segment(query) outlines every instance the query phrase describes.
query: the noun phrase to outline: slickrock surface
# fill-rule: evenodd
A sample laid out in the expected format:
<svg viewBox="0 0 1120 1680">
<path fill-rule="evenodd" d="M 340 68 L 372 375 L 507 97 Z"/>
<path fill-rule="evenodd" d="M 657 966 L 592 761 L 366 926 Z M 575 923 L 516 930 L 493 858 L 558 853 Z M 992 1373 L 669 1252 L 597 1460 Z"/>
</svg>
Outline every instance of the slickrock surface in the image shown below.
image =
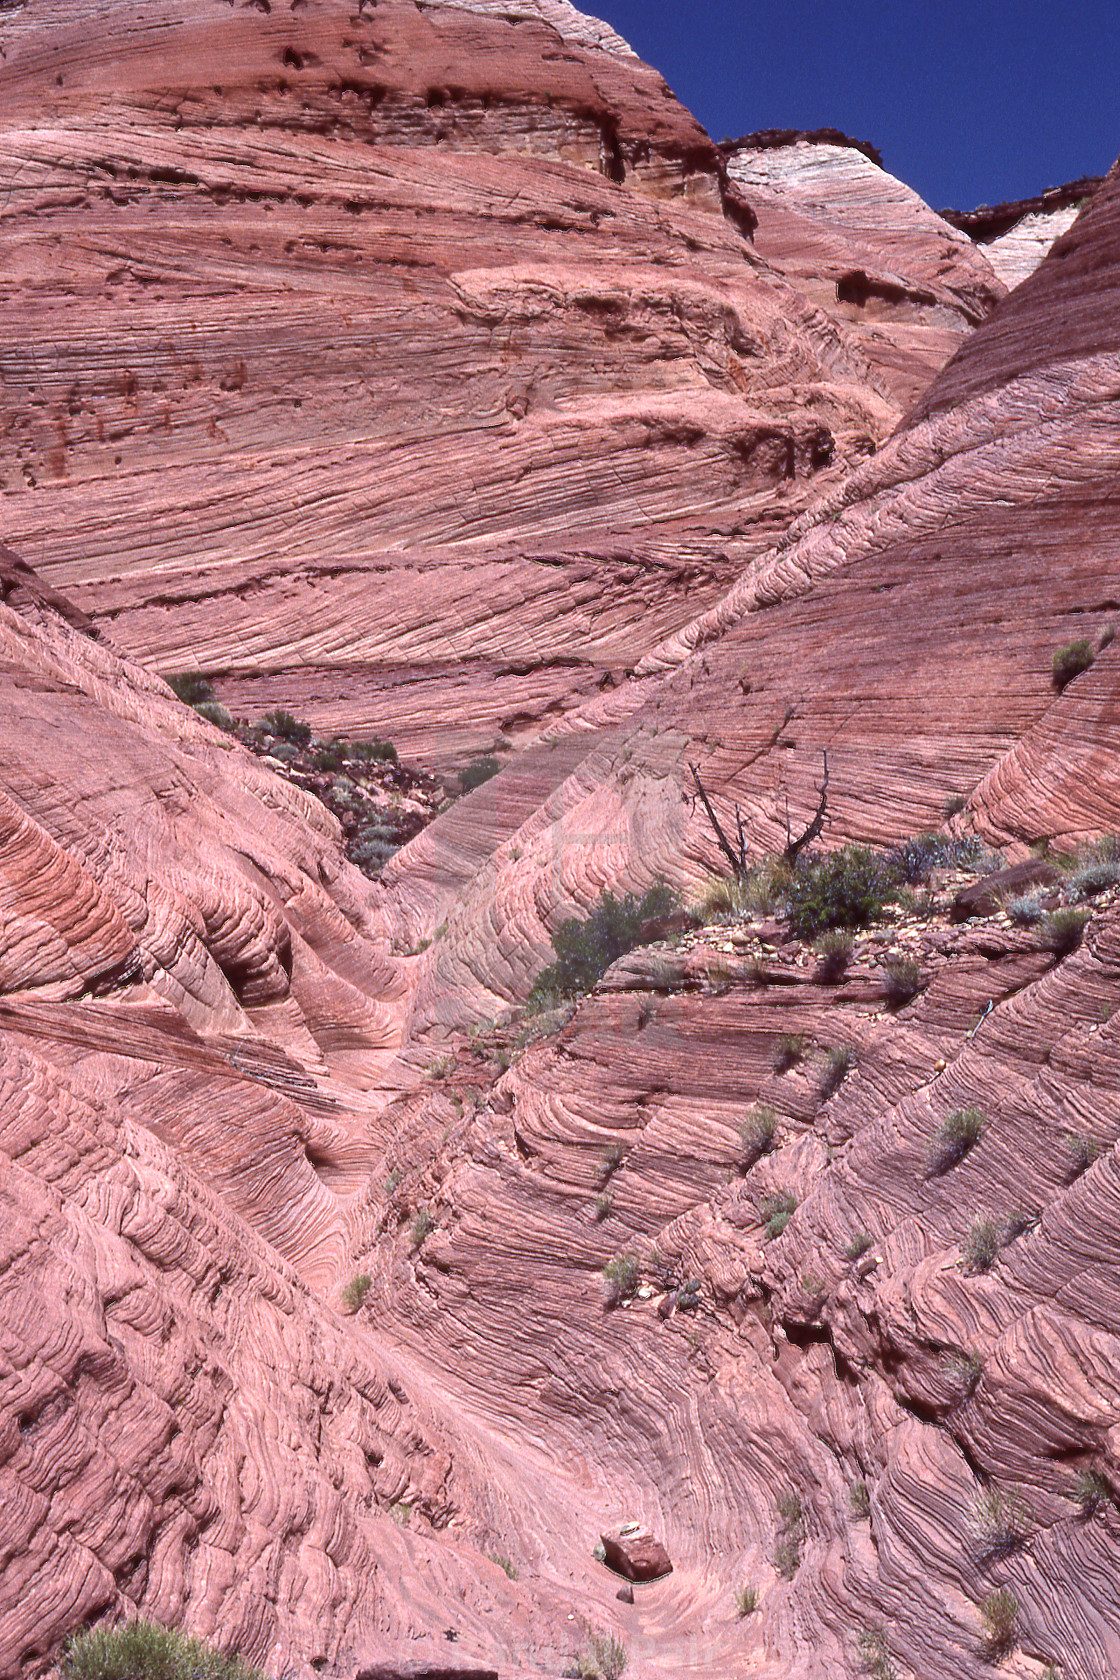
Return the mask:
<svg viewBox="0 0 1120 1680">
<path fill-rule="evenodd" d="M 296 8 L 189 0 L 93 7 L 91 0 L 32 0 L 0 17 L 0 123 L 4 160 L 2 287 L 7 326 L 0 408 L 7 535 L 26 559 L 154 669 L 223 671 L 220 697 L 238 713 L 266 694 L 325 729 L 387 733 L 426 762 L 459 764 L 503 739 L 519 741 L 635 663 L 650 642 L 687 622 L 826 485 L 883 441 L 899 416 L 898 393 L 867 358 L 865 343 L 764 263 L 744 236 L 750 222 L 710 140 L 654 73 L 568 6 L 478 7 L 302 0 Z"/>
<path fill-rule="evenodd" d="M 969 237 L 937 216 L 911 189 L 885 171 L 876 153 L 837 134 L 767 133 L 723 146 L 729 174 L 758 220 L 753 241 L 761 255 L 849 331 L 858 335 L 869 361 L 880 371 L 904 405 L 920 393 L 974 325 L 988 314 L 1007 283 Z"/>
</svg>

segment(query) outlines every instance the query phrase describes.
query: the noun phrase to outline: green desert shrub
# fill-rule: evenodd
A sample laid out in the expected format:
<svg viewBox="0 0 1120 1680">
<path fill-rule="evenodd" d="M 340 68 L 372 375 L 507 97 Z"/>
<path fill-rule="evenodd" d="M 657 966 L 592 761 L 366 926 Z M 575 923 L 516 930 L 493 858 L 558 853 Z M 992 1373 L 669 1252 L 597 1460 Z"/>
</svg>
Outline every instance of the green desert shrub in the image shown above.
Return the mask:
<svg viewBox="0 0 1120 1680">
<path fill-rule="evenodd" d="M 668 914 L 676 905 L 676 897 L 668 886 L 659 882 L 639 899 L 629 894 L 619 900 L 609 891 L 603 893 L 587 919 L 568 918 L 551 938 L 557 960 L 539 975 L 530 996 L 529 1007 L 535 1009 L 551 995 L 569 999 L 590 991 L 611 965 L 641 942 L 643 924 Z"/>
<path fill-rule="evenodd" d="M 362 1273 L 356 1276 L 348 1283 L 342 1293 L 342 1298 L 345 1310 L 349 1313 L 354 1314 L 362 1307 L 372 1287 L 372 1279 L 370 1275 Z"/>
<path fill-rule="evenodd" d="M 821 1098 L 827 1101 L 840 1087 L 854 1063 L 854 1053 L 849 1046 L 836 1046 L 828 1051 L 821 1069 L 818 1086 Z"/>
<path fill-rule="evenodd" d="M 267 733 L 294 746 L 301 748 L 308 746 L 312 738 L 312 731 L 309 725 L 282 708 L 277 708 L 264 715 L 260 721 L 259 727 Z"/>
<path fill-rule="evenodd" d="M 760 1105 L 749 1110 L 740 1128 L 740 1137 L 742 1149 L 742 1162 L 744 1170 L 748 1170 L 755 1165 L 760 1158 L 774 1149 L 777 1127 L 777 1120 L 774 1109 Z"/>
<path fill-rule="evenodd" d="M 237 1656 L 225 1656 L 195 1638 L 146 1620 L 137 1620 L 114 1627 L 99 1627 L 74 1636 L 66 1645 L 59 1666 L 63 1680 L 265 1680 L 262 1671 L 248 1666 Z"/>
<path fill-rule="evenodd" d="M 417 1251 L 435 1228 L 435 1221 L 431 1212 L 427 1207 L 417 1210 L 410 1227 L 410 1245 L 413 1251 Z"/>
<path fill-rule="evenodd" d="M 194 671 L 170 675 L 165 679 L 178 699 L 189 706 L 196 707 L 213 699 L 213 689 L 211 681 L 200 672 Z M 135 1624 L 146 1626 L 150 1624 Z"/>
<path fill-rule="evenodd" d="M 1088 917 L 1086 911 L 1063 907 L 1049 915 L 1041 925 L 1040 934 L 1040 944 L 1059 958 L 1069 955 L 1080 945 Z"/>
<path fill-rule="evenodd" d="M 881 1626 L 867 1626 L 860 1630 L 858 1641 L 861 1671 L 876 1680 L 896 1680 L 896 1671 L 892 1661 L 884 1630 Z"/>
<path fill-rule="evenodd" d="M 805 1052 L 805 1035 L 801 1033 L 791 1033 L 782 1035 L 775 1048 L 772 1061 L 773 1071 L 777 1074 L 785 1073 L 801 1062 Z"/>
<path fill-rule="evenodd" d="M 394 763 L 398 762 L 399 755 L 395 745 L 390 741 L 376 737 L 363 740 L 356 740 L 345 745 L 349 756 L 356 760 L 366 762 L 384 761 Z"/>
<path fill-rule="evenodd" d="M 1078 866 L 1067 880 L 1066 891 L 1070 899 L 1077 904 L 1096 896 L 1120 882 L 1120 861 L 1112 857 L 1097 856 L 1089 859 Z"/>
<path fill-rule="evenodd" d="M 512 1581 L 517 1581 L 519 1577 L 519 1571 L 517 1567 L 507 1555 L 499 1553 L 490 1553 L 489 1557 L 506 1575 Z"/>
<path fill-rule="evenodd" d="M 1004 907 L 1011 921 L 1017 926 L 1033 926 L 1041 920 L 1043 912 L 1043 893 L 1037 892 L 1014 896 L 1006 900 Z"/>
<path fill-rule="evenodd" d="M 962 1262 L 969 1272 L 980 1273 L 989 1271 L 997 1259 L 1003 1243 L 1005 1232 L 1005 1224 L 991 1218 L 977 1217 L 972 1223 L 961 1246 Z"/>
<path fill-rule="evenodd" d="M 971 1106 L 953 1112 L 941 1124 L 934 1139 L 929 1158 L 928 1171 L 931 1176 L 944 1173 L 961 1162 L 982 1136 L 986 1123 L 985 1117 L 978 1107 Z"/>
<path fill-rule="evenodd" d="M 854 1518 L 858 1520 L 869 1520 L 871 1511 L 869 1488 L 865 1480 L 861 1479 L 849 1485 L 849 1507 Z"/>
<path fill-rule="evenodd" d="M 1082 1470 L 1075 1478 L 1070 1491 L 1070 1496 L 1076 1504 L 1082 1517 L 1087 1520 L 1115 1501 L 1110 1483 L 1101 1472 L 1092 1470 Z"/>
<path fill-rule="evenodd" d="M 1077 676 L 1091 667 L 1095 659 L 1095 653 L 1090 640 L 1080 637 L 1064 645 L 1055 651 L 1052 661 L 1052 684 L 1059 693 Z"/>
<path fill-rule="evenodd" d="M 603 1268 L 604 1291 L 608 1307 L 615 1307 L 634 1296 L 640 1279 L 640 1265 L 636 1257 L 629 1253 L 613 1257 Z"/>
<path fill-rule="evenodd" d="M 921 990 L 923 977 L 920 963 L 915 959 L 900 957 L 892 957 L 884 964 L 884 989 L 888 1003 L 896 1009 L 913 999 Z"/>
<path fill-rule="evenodd" d="M 850 844 L 823 856 L 803 860 L 793 875 L 787 894 L 789 928 L 798 938 L 809 940 L 831 928 L 862 928 L 879 919 L 892 890 L 889 875 L 882 859 L 869 847 Z"/>
<path fill-rule="evenodd" d="M 461 792 L 466 794 L 480 787 L 495 776 L 501 768 L 499 760 L 492 755 L 486 755 L 477 759 L 463 769 L 459 776 Z"/>
<path fill-rule="evenodd" d="M 1096 1139 L 1090 1136 L 1067 1131 L 1063 1139 L 1068 1157 L 1067 1179 L 1072 1180 L 1086 1172 L 1100 1154 L 1100 1145 Z"/>
<path fill-rule="evenodd" d="M 873 1239 L 870 1233 L 865 1230 L 861 1230 L 854 1234 L 846 1246 L 844 1251 L 847 1259 L 854 1262 L 862 1257 L 873 1245 Z"/>
<path fill-rule="evenodd" d="M 832 929 L 823 935 L 815 942 L 814 951 L 818 961 L 816 977 L 825 984 L 835 984 L 843 977 L 850 963 L 853 952 L 853 941 L 850 933 L 840 929 Z"/>
<path fill-rule="evenodd" d="M 757 1610 L 759 1602 L 759 1594 L 756 1587 L 752 1584 L 745 1584 L 735 1591 L 735 1606 L 738 1616 L 742 1618 L 752 1614 Z"/>
<path fill-rule="evenodd" d="M 772 1241 L 783 1233 L 797 1207 L 796 1198 L 790 1191 L 776 1191 L 761 1197 L 756 1204 L 759 1217 L 764 1223 L 767 1241 Z"/>
<path fill-rule="evenodd" d="M 1018 1640 L 1019 1603 L 1009 1588 L 1000 1588 L 987 1595 L 981 1602 L 980 1609 L 985 1634 L 983 1654 L 986 1660 L 993 1662 L 1008 1655 L 1014 1648 Z"/>
<path fill-rule="evenodd" d="M 974 1505 L 973 1520 L 979 1561 L 985 1564 L 1011 1555 L 1025 1544 L 1034 1525 L 1034 1517 L 1020 1494 L 992 1486 L 983 1490 Z"/>
</svg>

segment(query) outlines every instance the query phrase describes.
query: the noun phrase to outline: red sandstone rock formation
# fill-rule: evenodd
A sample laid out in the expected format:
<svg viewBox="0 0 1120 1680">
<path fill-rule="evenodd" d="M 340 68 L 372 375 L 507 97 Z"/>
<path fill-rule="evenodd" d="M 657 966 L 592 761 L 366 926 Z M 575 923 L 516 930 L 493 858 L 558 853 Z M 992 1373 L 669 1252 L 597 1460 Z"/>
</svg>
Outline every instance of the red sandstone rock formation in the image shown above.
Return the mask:
<svg viewBox="0 0 1120 1680">
<path fill-rule="evenodd" d="M 1016 1674 L 1103 1680 L 1117 1671 L 1115 1509 L 1078 1510 L 1078 1472 L 1116 1489 L 1117 904 L 1094 915 L 1082 947 L 1062 962 L 1007 924 L 869 935 L 843 987 L 822 986 L 806 954 L 710 929 L 690 950 L 634 953 L 554 1032 L 485 1025 L 528 991 L 559 920 L 610 887 L 700 883 L 719 856 L 687 771 L 696 761 L 719 811 L 740 807 L 753 849 L 777 847 L 812 814 L 828 748 L 830 840 L 896 838 L 940 820 L 947 795 L 967 796 L 959 824 L 1018 851 L 1118 826 L 1112 645 L 1058 696 L 1049 659 L 1076 632 L 1103 642 L 1114 594 L 1119 173 L 1028 281 L 974 333 L 886 447 L 899 364 L 933 353 L 933 325 L 851 330 L 758 256 L 708 140 L 618 41 L 561 4 L 204 9 L 194 0 L 89 15 L 34 0 L 2 21 L 9 283 L 23 331 L 4 358 L 8 534 L 43 571 L 2 560 L 0 1075 L 0 1675 L 48 1675 L 64 1635 L 87 1619 L 139 1610 L 237 1648 L 272 1674 L 557 1673 L 589 1629 L 624 1641 L 633 1675 L 854 1676 L 871 1657 L 931 1680 L 985 1675 L 979 1604 L 1000 1585 L 1018 1602 Z M 500 730 L 524 750 L 399 854 L 378 886 L 346 866 L 332 817 L 181 705 L 107 637 L 168 668 L 230 668 L 221 692 L 245 708 L 293 702 L 321 727 L 375 726 L 453 763 Z M 634 1520 L 665 1541 L 674 1569 L 621 1606 L 594 1539 Z M 897 1014 L 885 1008 L 880 962 L 903 935 L 921 952 L 924 991 Z M 950 1172 L 928 1171 L 939 1125 L 972 1103 L 988 1116 L 980 1140 Z M 853 244 L 869 190 L 859 164 L 811 239 Z M 959 1264 L 975 1216 L 1021 1221 L 988 1273 Z M 777 1110 L 776 1147 L 743 1174 L 740 1124 L 759 1099 Z M 628 1254 L 642 1285 L 605 1312 L 600 1268 Z M 925 212 L 906 201 L 907 277 L 927 263 Z M 823 1056 L 851 1048 L 850 1074 L 826 1096 Z M 766 1197 L 797 1203 L 785 1229 L 767 1241 Z M 956 284 L 984 271 L 955 243 L 944 307 Z M 805 1055 L 774 1072 L 785 1034 L 805 1034 Z M 1069 1135 L 1101 1148 L 1074 1176 Z M 480 679 L 501 690 L 479 725 Z"/>
</svg>

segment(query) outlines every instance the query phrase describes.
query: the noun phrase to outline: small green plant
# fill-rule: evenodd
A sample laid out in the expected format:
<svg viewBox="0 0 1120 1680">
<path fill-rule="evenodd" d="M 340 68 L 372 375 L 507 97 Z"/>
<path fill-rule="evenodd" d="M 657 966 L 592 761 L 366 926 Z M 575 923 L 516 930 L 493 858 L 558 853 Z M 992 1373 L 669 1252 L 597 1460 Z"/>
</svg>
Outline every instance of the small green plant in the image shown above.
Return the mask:
<svg viewBox="0 0 1120 1680">
<path fill-rule="evenodd" d="M 1110 857 L 1095 857 L 1081 864 L 1067 880 L 1066 889 L 1069 898 L 1076 904 L 1097 896 L 1120 882 L 1120 862 Z"/>
<path fill-rule="evenodd" d="M 626 1648 L 616 1636 L 596 1633 L 585 1625 L 584 1640 L 565 1669 L 564 1674 L 574 1680 L 619 1680 L 628 1665 L 628 1654 Z"/>
<path fill-rule="evenodd" d="M 928 1170 L 930 1176 L 943 1174 L 960 1163 L 981 1138 L 986 1124 L 985 1116 L 977 1106 L 971 1106 L 953 1112 L 941 1123 L 930 1151 Z"/>
<path fill-rule="evenodd" d="M 743 1618 L 752 1614 L 757 1610 L 759 1603 L 759 1594 L 756 1587 L 752 1584 L 746 1584 L 737 1589 L 735 1596 L 735 1606 L 738 1617 Z"/>
<path fill-rule="evenodd" d="M 1063 908 L 1055 911 L 1045 918 L 1040 928 L 1040 944 L 1060 959 L 1072 953 L 1080 945 L 1088 917 L 1085 911 L 1072 908 Z"/>
<path fill-rule="evenodd" d="M 789 930 L 800 939 L 811 940 L 830 928 L 862 928 L 880 919 L 891 888 L 883 862 L 869 847 L 850 844 L 820 858 L 802 860 L 792 877 L 787 894 Z"/>
<path fill-rule="evenodd" d="M 958 793 L 947 796 L 942 807 L 945 819 L 950 820 L 964 810 L 967 803 L 967 797 Z"/>
<path fill-rule="evenodd" d="M 499 760 L 490 754 L 475 760 L 461 771 L 459 779 L 461 791 L 464 795 L 473 791 L 495 776 L 501 768 Z"/>
<path fill-rule="evenodd" d="M 447 1055 L 433 1061 L 427 1068 L 428 1076 L 439 1083 L 446 1080 L 454 1070 L 455 1060 L 453 1056 Z"/>
<path fill-rule="evenodd" d="M 888 1004 L 894 1008 L 899 1008 L 914 998 L 922 989 L 923 974 L 920 963 L 914 959 L 893 956 L 884 964 L 884 988 Z"/>
<path fill-rule="evenodd" d="M 1088 1135 L 1068 1132 L 1062 1137 L 1068 1154 L 1067 1182 L 1082 1176 L 1100 1155 L 1100 1144 L 1096 1139 Z"/>
<path fill-rule="evenodd" d="M 1093 1470 L 1083 1470 L 1075 1477 L 1069 1495 L 1077 1506 L 1082 1517 L 1087 1520 L 1094 1516 L 1106 1506 L 1114 1503 L 1114 1495 L 1109 1481 L 1101 1472 Z"/>
<path fill-rule="evenodd" d="M 675 894 L 663 883 L 657 884 L 638 901 L 632 894 L 617 900 L 611 892 L 603 893 L 586 921 L 570 917 L 558 929 L 551 939 L 557 960 L 538 976 L 526 1007 L 539 1011 L 541 1000 L 553 994 L 561 998 L 573 998 L 591 990 L 611 965 L 641 942 L 643 925 L 668 914 L 676 905 Z"/>
<path fill-rule="evenodd" d="M 295 718 L 291 713 L 280 707 L 265 714 L 260 721 L 259 727 L 269 734 L 300 748 L 308 746 L 312 738 L 312 730 L 308 724 Z"/>
<path fill-rule="evenodd" d="M 775 1503 L 781 1523 L 781 1530 L 777 1538 L 774 1551 L 774 1565 L 778 1573 L 786 1580 L 792 1580 L 801 1564 L 801 1549 L 805 1533 L 804 1510 L 800 1495 L 793 1489 L 787 1489 L 778 1495 Z"/>
<path fill-rule="evenodd" d="M 1008 1217 L 1005 1230 L 1005 1241 L 1010 1244 L 1019 1237 L 1036 1228 L 1040 1221 L 1040 1213 L 1036 1210 L 1020 1208 L 1013 1211 Z"/>
<path fill-rule="evenodd" d="M 597 1196 L 595 1202 L 595 1220 L 600 1223 L 608 1219 L 613 1207 L 613 1195 L 608 1191 L 604 1191 Z"/>
<path fill-rule="evenodd" d="M 399 1187 L 405 1176 L 403 1169 L 398 1167 L 393 1169 L 388 1173 L 384 1182 L 384 1192 L 387 1198 L 391 1198 Z"/>
<path fill-rule="evenodd" d="M 263 1672 L 245 1664 L 239 1656 L 225 1656 L 195 1638 L 146 1620 L 137 1620 L 113 1627 L 98 1627 L 74 1636 L 66 1643 L 59 1666 L 63 1680 L 264 1680 Z"/>
<path fill-rule="evenodd" d="M 982 1491 L 974 1505 L 973 1514 L 978 1560 L 984 1564 L 1009 1556 L 1024 1545 L 1034 1524 L 1034 1517 L 1020 1494 L 991 1486 Z"/>
<path fill-rule="evenodd" d="M 343 743 L 349 756 L 354 759 L 365 762 L 382 761 L 393 763 L 398 762 L 398 751 L 392 742 L 376 737 L 369 739 Z"/>
<path fill-rule="evenodd" d="M 1026 894 L 1014 896 L 1005 901 L 1005 909 L 1012 923 L 1018 926 L 1034 926 L 1041 920 L 1043 912 L 1043 896 L 1040 891 Z"/>
<path fill-rule="evenodd" d="M 781 1036 L 775 1049 L 772 1061 L 773 1072 L 780 1075 L 788 1071 L 801 1062 L 805 1053 L 805 1035 L 801 1033 L 789 1033 Z"/>
<path fill-rule="evenodd" d="M 417 1210 L 410 1227 L 410 1246 L 413 1251 L 419 1250 L 427 1238 L 435 1228 L 435 1221 L 431 1212 L 427 1207 Z"/>
<path fill-rule="evenodd" d="M 862 1257 L 873 1245 L 873 1239 L 870 1233 L 865 1230 L 861 1230 L 854 1234 L 846 1246 L 844 1252 L 847 1259 L 854 1262 Z"/>
<path fill-rule="evenodd" d="M 370 1275 L 364 1273 L 356 1276 L 347 1284 L 342 1293 L 343 1304 L 347 1313 L 354 1314 L 363 1306 L 372 1286 L 372 1279 Z"/>
<path fill-rule="evenodd" d="M 760 1218 L 764 1223 L 767 1242 L 772 1241 L 783 1233 L 797 1207 L 796 1197 L 789 1191 L 778 1191 L 760 1198 L 756 1205 Z"/>
<path fill-rule="evenodd" d="M 892 1661 L 884 1630 L 881 1626 L 866 1626 L 860 1630 L 858 1641 L 861 1671 L 877 1680 L 895 1680 L 896 1671 Z"/>
<path fill-rule="evenodd" d="M 512 1581 L 517 1581 L 519 1577 L 519 1570 L 507 1555 L 496 1553 L 489 1553 L 490 1561 L 494 1562 L 506 1575 Z"/>
<path fill-rule="evenodd" d="M 968 1350 L 947 1350 L 942 1357 L 941 1366 L 947 1383 L 955 1392 L 954 1405 L 961 1405 L 975 1393 L 983 1375 L 983 1365 L 978 1356 Z"/>
<path fill-rule="evenodd" d="M 801 1497 L 795 1489 L 785 1489 L 777 1497 L 774 1503 L 786 1529 L 803 1526 L 804 1509 Z"/>
<path fill-rule="evenodd" d="M 1079 638 L 1068 643 L 1056 650 L 1052 658 L 1051 677 L 1053 687 L 1060 693 L 1074 678 L 1090 668 L 1095 660 L 1095 652 L 1090 641 L 1084 638 Z"/>
<path fill-rule="evenodd" d="M 211 681 L 200 672 L 194 671 L 169 676 L 165 679 L 178 699 L 189 706 L 196 707 L 213 699 L 213 689 Z M 135 1626 L 148 1626 L 153 1625 L 144 1623 Z"/>
<path fill-rule="evenodd" d="M 992 1663 L 1008 1655 L 1014 1649 L 1018 1639 L 1019 1603 L 1009 1588 L 1000 1588 L 987 1595 L 980 1603 L 980 1610 L 985 1632 L 983 1651 L 984 1659 Z"/>
<path fill-rule="evenodd" d="M 409 1527 L 413 1508 L 410 1502 L 403 1500 L 399 1500 L 390 1504 L 387 1509 L 387 1513 L 393 1521 L 402 1527 Z"/>
<path fill-rule="evenodd" d="M 1003 1243 L 1005 1230 L 1004 1224 L 991 1218 L 977 1217 L 972 1223 L 961 1245 L 962 1264 L 971 1273 L 983 1273 L 989 1271 L 997 1259 Z"/>
<path fill-rule="evenodd" d="M 625 1156 L 625 1152 L 621 1143 L 615 1141 L 608 1145 L 603 1151 L 599 1159 L 599 1168 L 598 1177 L 599 1183 L 603 1185 L 607 1184 L 621 1166 Z"/>
<path fill-rule="evenodd" d="M 602 1275 L 604 1282 L 607 1307 L 616 1307 L 633 1296 L 640 1280 L 640 1266 L 636 1257 L 630 1254 L 624 1254 L 615 1257 L 604 1266 Z"/>
<path fill-rule="evenodd" d="M 822 1101 L 830 1098 L 840 1087 L 854 1063 L 854 1054 L 849 1046 L 837 1046 L 828 1051 L 820 1073 L 818 1088 Z"/>
<path fill-rule="evenodd" d="M 199 716 L 216 727 L 226 732 L 231 732 L 234 726 L 232 717 L 228 710 L 215 700 L 206 700 L 197 704 L 194 708 Z"/>
<path fill-rule="evenodd" d="M 776 1137 L 777 1121 L 774 1109 L 760 1105 L 749 1110 L 740 1127 L 743 1170 L 749 1170 L 764 1155 L 773 1151 Z"/>
<path fill-rule="evenodd" d="M 866 1480 L 860 1479 L 851 1484 L 849 1488 L 849 1504 L 853 1517 L 857 1520 L 868 1520 L 871 1514 L 870 1495 Z"/>
<path fill-rule="evenodd" d="M 816 976 L 822 983 L 831 984 L 838 983 L 846 972 L 853 954 L 853 941 L 850 934 L 840 929 L 832 929 L 816 941 L 814 948 L 818 961 Z"/>
</svg>

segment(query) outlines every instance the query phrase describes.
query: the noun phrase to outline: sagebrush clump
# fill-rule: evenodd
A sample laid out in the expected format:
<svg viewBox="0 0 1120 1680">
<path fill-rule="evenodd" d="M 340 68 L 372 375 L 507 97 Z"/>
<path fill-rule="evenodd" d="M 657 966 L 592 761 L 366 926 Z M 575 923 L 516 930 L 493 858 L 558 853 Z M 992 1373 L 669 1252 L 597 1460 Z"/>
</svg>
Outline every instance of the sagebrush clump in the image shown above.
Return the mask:
<svg viewBox="0 0 1120 1680">
<path fill-rule="evenodd" d="M 602 1273 L 607 1307 L 616 1307 L 633 1296 L 640 1280 L 640 1266 L 637 1258 L 629 1254 L 624 1254 L 615 1257 L 605 1265 Z"/>
<path fill-rule="evenodd" d="M 347 1284 L 342 1293 L 342 1298 L 345 1310 L 351 1314 L 356 1313 L 363 1305 L 372 1287 L 372 1277 L 368 1274 L 363 1273 L 356 1276 Z"/>
<path fill-rule="evenodd" d="M 1059 693 L 1077 676 L 1090 668 L 1095 660 L 1095 652 L 1089 639 L 1078 638 L 1057 649 L 1052 657 L 1051 678 L 1053 686 Z"/>
<path fill-rule="evenodd" d="M 981 1601 L 980 1609 L 985 1631 L 983 1654 L 988 1661 L 994 1661 L 1007 1655 L 1013 1650 L 1018 1640 L 1019 1603 L 1009 1588 L 1001 1588 L 989 1594 Z"/>
<path fill-rule="evenodd" d="M 225 1656 L 199 1640 L 147 1620 L 137 1620 L 114 1627 L 98 1627 L 75 1636 L 65 1646 L 59 1665 L 63 1680 L 265 1680 L 263 1672 L 246 1664 L 239 1656 Z"/>
<path fill-rule="evenodd" d="M 774 1149 L 777 1129 L 777 1118 L 772 1108 L 760 1105 L 749 1110 L 740 1127 L 740 1136 L 742 1151 L 742 1164 L 745 1172 L 754 1166 L 761 1157 Z"/>
<path fill-rule="evenodd" d="M 931 1147 L 928 1169 L 930 1176 L 943 1173 L 960 1163 L 969 1152 L 979 1141 L 985 1128 L 986 1118 L 976 1105 L 952 1112 L 941 1124 Z"/>
</svg>

